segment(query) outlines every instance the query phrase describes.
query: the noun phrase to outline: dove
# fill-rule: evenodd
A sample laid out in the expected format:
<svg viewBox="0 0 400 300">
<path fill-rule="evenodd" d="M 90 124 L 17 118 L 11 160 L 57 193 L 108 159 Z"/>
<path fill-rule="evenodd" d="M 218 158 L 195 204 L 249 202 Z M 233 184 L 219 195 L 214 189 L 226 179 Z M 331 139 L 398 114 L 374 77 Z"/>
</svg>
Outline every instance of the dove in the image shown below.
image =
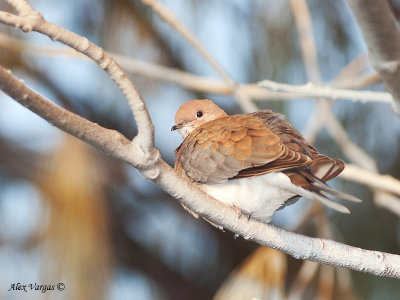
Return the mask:
<svg viewBox="0 0 400 300">
<path fill-rule="evenodd" d="M 175 116 L 175 124 L 170 131 L 178 130 L 184 141 L 176 150 L 175 171 L 189 178 L 204 191 L 216 199 L 234 208 L 237 212 L 239 217 L 243 214 L 263 222 L 269 222 L 275 211 L 295 202 L 302 196 L 309 199 L 316 200 L 331 208 L 343 213 L 349 213 L 349 209 L 331 198 L 339 198 L 355 202 L 361 202 L 358 198 L 330 187 L 325 183 L 341 173 L 344 168 L 344 163 L 341 159 L 331 158 L 320 153 L 304 139 L 302 135 L 281 114 L 266 110 L 248 114 L 228 115 L 209 99 L 188 101 L 180 107 Z"/>
</svg>

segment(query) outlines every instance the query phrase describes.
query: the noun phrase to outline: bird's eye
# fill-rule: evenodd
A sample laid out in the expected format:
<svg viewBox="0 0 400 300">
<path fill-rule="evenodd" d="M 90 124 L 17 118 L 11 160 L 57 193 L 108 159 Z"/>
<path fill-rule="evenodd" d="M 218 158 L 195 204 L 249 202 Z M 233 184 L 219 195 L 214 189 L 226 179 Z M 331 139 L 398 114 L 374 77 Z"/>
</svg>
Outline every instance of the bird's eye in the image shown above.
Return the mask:
<svg viewBox="0 0 400 300">
<path fill-rule="evenodd" d="M 197 117 L 199 118 L 203 116 L 203 112 L 202 111 L 198 111 L 196 114 Z"/>
</svg>

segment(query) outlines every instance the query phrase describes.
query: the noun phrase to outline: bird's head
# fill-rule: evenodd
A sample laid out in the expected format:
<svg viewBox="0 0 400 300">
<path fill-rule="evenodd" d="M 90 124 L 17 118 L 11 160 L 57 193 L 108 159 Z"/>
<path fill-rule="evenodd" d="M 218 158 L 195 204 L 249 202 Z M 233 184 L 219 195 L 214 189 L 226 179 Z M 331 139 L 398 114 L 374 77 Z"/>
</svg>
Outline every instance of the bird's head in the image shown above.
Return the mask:
<svg viewBox="0 0 400 300">
<path fill-rule="evenodd" d="M 225 112 L 210 100 L 205 99 L 203 100 L 192 100 L 188 102 L 181 105 L 175 116 L 175 125 L 171 129 L 171 131 L 178 130 L 184 139 L 195 129 L 205 123 L 227 116 Z"/>
</svg>

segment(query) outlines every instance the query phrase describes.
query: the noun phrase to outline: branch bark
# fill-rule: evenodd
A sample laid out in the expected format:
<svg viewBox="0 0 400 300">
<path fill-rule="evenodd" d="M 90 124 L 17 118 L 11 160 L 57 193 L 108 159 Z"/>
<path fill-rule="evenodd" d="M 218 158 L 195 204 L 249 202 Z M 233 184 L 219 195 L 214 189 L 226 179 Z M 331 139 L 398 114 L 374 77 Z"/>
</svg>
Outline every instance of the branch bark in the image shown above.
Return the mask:
<svg viewBox="0 0 400 300">
<path fill-rule="evenodd" d="M 8 3 L 16 9 L 19 15 L 15 15 L 5 12 L 0 12 L 0 16 L 1 22 L 18 28 L 27 33 L 35 31 L 46 35 L 54 41 L 58 41 L 80 52 L 91 59 L 99 65 L 119 87 L 125 96 L 129 104 L 137 122 L 138 130 L 137 145 L 148 150 L 153 148 L 154 134 L 154 128 L 149 113 L 143 100 L 133 84 L 122 69 L 115 60 L 102 49 L 85 38 L 51 23 L 46 21 L 40 13 L 34 10 L 26 0 L 7 0 Z"/>
<path fill-rule="evenodd" d="M 381 276 L 400 278 L 400 256 L 382 252 L 365 250 L 325 239 L 312 238 L 286 231 L 282 229 L 247 218 L 238 218 L 235 210 L 212 198 L 199 189 L 190 181 L 177 175 L 174 170 L 163 161 L 153 143 L 152 131 L 145 128 L 151 121 L 145 106 L 140 97 L 133 97 L 131 93 L 135 93 L 136 89 L 128 88 L 134 84 L 129 83 L 127 88 L 121 87 L 130 99 L 134 113 L 140 129 L 139 134 L 133 141 L 129 141 L 121 134 L 113 130 L 104 128 L 59 107 L 28 88 L 23 83 L 12 76 L 11 72 L 0 66 L 0 89 L 20 103 L 57 127 L 90 144 L 108 154 L 137 168 L 145 178 L 153 181 L 163 189 L 203 217 L 218 225 L 221 229 L 225 228 L 242 236 L 246 239 L 287 253 L 299 259 L 304 259 L 337 266 L 341 266 Z M 61 41 L 89 56 L 102 53 L 85 39 L 78 36 L 45 21 L 23 0 L 8 0 L 20 13 L 24 12 L 23 16 L 14 16 L 8 13 L 0 12 L 0 22 L 8 24 L 21 28 L 26 31 L 35 30 Z M 114 73 L 110 70 L 109 57 L 103 53 L 101 57 L 94 56 L 94 60 L 111 73 L 110 75 L 116 82 L 128 80 L 125 74 L 119 72 L 119 67 L 112 61 L 112 70 L 118 70 Z M 79 42 L 85 41 L 86 46 L 82 47 Z M 138 142 L 142 136 L 145 142 Z M 102 57 L 106 57 L 107 63 L 103 61 Z M 146 143 L 150 138 L 152 142 Z M 115 74 L 120 74 L 118 79 Z"/>
<path fill-rule="evenodd" d="M 390 94 L 371 91 L 357 91 L 333 88 L 329 86 L 319 86 L 312 83 L 311 82 L 304 85 L 292 85 L 281 83 L 276 82 L 268 80 L 262 80 L 258 85 L 265 88 L 275 92 L 280 92 L 293 93 L 299 95 L 303 97 L 317 97 L 331 99 L 335 100 L 338 99 L 348 99 L 354 101 L 368 102 L 372 101 L 375 102 L 386 103 L 394 105 L 395 102 Z"/>
<path fill-rule="evenodd" d="M 398 83 L 400 80 L 400 34 L 396 26 L 394 16 L 387 0 L 348 0 L 348 3 L 354 15 L 361 30 L 368 48 L 370 61 L 372 66 L 381 76 L 385 86 L 392 95 L 395 101 L 395 110 L 400 115 L 400 86 Z"/>
<path fill-rule="evenodd" d="M 327 99 L 339 99 L 364 102 L 386 103 L 394 106 L 394 102 L 390 94 L 385 92 L 374 92 L 351 90 L 353 88 L 359 88 L 376 82 L 375 74 L 365 77 L 362 82 L 358 81 L 354 83 L 344 84 L 339 82 L 340 90 L 333 82 L 333 87 L 313 84 L 301 85 L 293 85 L 271 81 L 265 81 L 260 83 L 261 87 L 253 83 L 239 83 L 236 88 L 221 80 L 208 77 L 204 77 L 180 70 L 163 66 L 114 53 L 109 53 L 122 67 L 126 72 L 140 75 L 163 81 L 167 81 L 195 91 L 210 93 L 229 95 L 233 94 L 235 89 L 245 94 L 252 99 L 261 101 L 279 98 L 285 100 L 293 100 L 306 97 L 314 98 L 318 98 L 322 96 Z M 82 58 L 88 58 L 72 49 L 64 47 L 59 47 L 41 46 L 25 42 L 0 33 L 0 46 L 9 50 L 44 56 L 66 56 Z"/>
</svg>

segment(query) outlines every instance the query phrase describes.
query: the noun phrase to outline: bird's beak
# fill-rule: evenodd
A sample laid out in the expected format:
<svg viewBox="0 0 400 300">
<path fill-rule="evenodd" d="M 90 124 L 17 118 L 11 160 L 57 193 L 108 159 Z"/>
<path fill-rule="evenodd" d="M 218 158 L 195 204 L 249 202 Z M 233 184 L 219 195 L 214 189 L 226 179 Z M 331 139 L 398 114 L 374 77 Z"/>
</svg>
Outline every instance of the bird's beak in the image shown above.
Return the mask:
<svg viewBox="0 0 400 300">
<path fill-rule="evenodd" d="M 171 129 L 171 131 L 174 131 L 181 128 L 182 127 L 178 124 L 179 125 L 174 125 Z"/>
</svg>

